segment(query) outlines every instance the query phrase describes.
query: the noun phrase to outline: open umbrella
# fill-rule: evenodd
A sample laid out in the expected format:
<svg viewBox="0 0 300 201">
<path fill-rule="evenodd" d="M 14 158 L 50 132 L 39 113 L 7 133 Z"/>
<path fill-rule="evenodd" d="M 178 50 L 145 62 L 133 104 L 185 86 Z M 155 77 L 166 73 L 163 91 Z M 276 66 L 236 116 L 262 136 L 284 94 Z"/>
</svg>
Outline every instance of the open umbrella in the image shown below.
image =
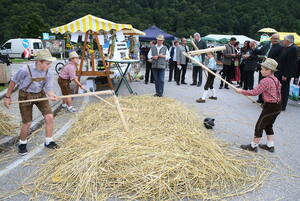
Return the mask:
<svg viewBox="0 0 300 201">
<path fill-rule="evenodd" d="M 277 31 L 275 29 L 271 28 L 263 28 L 261 29 L 257 32 L 264 33 L 277 33 Z"/>
</svg>

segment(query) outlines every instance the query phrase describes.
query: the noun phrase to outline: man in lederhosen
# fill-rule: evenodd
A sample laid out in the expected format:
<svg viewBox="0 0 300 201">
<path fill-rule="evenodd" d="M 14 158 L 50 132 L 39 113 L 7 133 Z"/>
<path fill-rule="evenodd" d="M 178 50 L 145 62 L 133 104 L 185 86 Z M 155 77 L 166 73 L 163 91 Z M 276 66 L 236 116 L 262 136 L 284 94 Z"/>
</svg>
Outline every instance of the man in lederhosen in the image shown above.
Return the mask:
<svg viewBox="0 0 300 201">
<path fill-rule="evenodd" d="M 52 88 L 53 80 L 51 74 L 47 71 L 51 66 L 52 61 L 56 60 L 56 58 L 52 57 L 48 49 L 44 49 L 37 52 L 36 61 L 35 63 L 24 66 L 13 76 L 11 80 L 6 94 L 4 98 L 4 104 L 8 109 L 11 104 L 11 95 L 15 86 L 18 84 L 19 88 L 19 101 L 26 100 L 41 98 L 48 96 L 52 101 L 56 100 L 56 96 Z M 45 147 L 52 149 L 58 148 L 58 145 L 54 142 L 52 137 L 53 129 L 53 124 L 54 120 L 52 112 L 48 100 L 44 101 L 24 103 L 20 103 L 19 106 L 22 122 L 18 150 L 21 155 L 27 154 L 27 140 L 29 129 L 31 125 L 32 121 L 32 113 L 33 105 L 36 105 L 44 117 L 45 121 L 46 138 L 45 139 Z"/>
</svg>

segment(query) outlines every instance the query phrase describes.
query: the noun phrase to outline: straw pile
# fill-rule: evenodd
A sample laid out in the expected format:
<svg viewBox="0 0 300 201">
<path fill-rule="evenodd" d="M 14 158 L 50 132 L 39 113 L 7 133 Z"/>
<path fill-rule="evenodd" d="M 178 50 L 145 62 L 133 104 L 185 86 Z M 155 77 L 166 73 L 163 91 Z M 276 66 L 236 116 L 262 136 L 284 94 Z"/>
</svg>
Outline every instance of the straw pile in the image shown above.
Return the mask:
<svg viewBox="0 0 300 201">
<path fill-rule="evenodd" d="M 33 196 L 37 198 L 47 195 L 56 199 L 75 200 L 106 200 L 110 198 L 121 198 L 127 200 L 179 200 L 185 198 L 210 199 L 220 199 L 243 194 L 253 190 L 261 184 L 269 173 L 266 169 L 269 164 L 261 156 L 230 147 L 225 143 L 217 139 L 202 126 L 202 118 L 176 101 L 168 98 L 156 98 L 148 96 L 134 96 L 120 99 L 121 106 L 131 110 L 126 110 L 125 115 L 129 123 L 130 133 L 124 133 L 118 113 L 102 103 L 90 104 L 81 115 L 75 125 L 69 132 L 64 141 L 65 142 L 59 150 L 52 152 L 51 157 L 40 170 L 34 182 Z"/>
<path fill-rule="evenodd" d="M 13 131 L 16 127 L 16 125 L 15 125 L 11 123 L 10 124 L 11 116 L 8 115 L 2 111 L 0 111 L 0 135 L 12 135 Z"/>
</svg>

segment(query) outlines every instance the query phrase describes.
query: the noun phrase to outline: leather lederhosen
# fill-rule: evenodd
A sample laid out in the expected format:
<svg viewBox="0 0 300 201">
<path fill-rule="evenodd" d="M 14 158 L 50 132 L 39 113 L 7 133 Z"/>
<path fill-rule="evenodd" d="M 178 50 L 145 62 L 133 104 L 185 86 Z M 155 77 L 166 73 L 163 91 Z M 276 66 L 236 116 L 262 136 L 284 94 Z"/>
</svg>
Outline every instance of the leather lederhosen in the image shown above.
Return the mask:
<svg viewBox="0 0 300 201">
<path fill-rule="evenodd" d="M 46 100 L 47 101 L 43 101 L 24 103 L 20 103 L 19 106 L 20 111 L 23 123 L 31 122 L 32 120 L 32 109 L 34 104 L 36 105 L 41 112 L 43 116 L 47 114 L 52 114 L 52 111 L 48 101 Z M 38 82 L 45 81 L 48 73 L 48 69 L 46 72 L 44 77 L 38 77 L 36 78 L 32 77 L 32 74 L 29 66 L 27 66 L 28 68 L 29 74 L 31 78 L 31 82 L 25 88 L 20 90 L 19 93 L 19 101 L 26 100 L 36 99 L 40 98 L 44 98 L 47 96 L 46 95 L 43 89 L 46 83 L 47 82 L 44 82 L 41 88 L 41 92 L 35 93 L 27 92 L 27 91 L 32 84 L 34 82 Z"/>
</svg>

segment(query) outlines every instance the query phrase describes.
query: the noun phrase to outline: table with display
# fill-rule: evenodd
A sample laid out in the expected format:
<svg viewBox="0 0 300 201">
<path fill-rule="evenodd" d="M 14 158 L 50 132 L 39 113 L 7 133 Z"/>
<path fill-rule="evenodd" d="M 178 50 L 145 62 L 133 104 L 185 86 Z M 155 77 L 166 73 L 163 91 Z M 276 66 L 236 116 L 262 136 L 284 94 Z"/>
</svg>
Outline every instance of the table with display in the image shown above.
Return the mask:
<svg viewBox="0 0 300 201">
<path fill-rule="evenodd" d="M 122 60 L 110 59 L 106 59 L 106 62 L 113 64 L 115 64 L 115 66 L 119 72 L 120 74 L 120 82 L 119 82 L 117 87 L 115 91 L 116 94 L 118 94 L 118 92 L 121 86 L 122 82 L 125 84 L 130 94 L 132 94 L 136 95 L 138 93 L 133 92 L 133 91 L 129 83 L 127 77 L 126 79 L 126 75 L 129 69 L 130 65 L 134 63 L 138 63 L 140 61 L 138 60 Z M 120 65 L 121 64 L 127 64 L 127 65 L 124 71 L 122 69 Z"/>
</svg>

